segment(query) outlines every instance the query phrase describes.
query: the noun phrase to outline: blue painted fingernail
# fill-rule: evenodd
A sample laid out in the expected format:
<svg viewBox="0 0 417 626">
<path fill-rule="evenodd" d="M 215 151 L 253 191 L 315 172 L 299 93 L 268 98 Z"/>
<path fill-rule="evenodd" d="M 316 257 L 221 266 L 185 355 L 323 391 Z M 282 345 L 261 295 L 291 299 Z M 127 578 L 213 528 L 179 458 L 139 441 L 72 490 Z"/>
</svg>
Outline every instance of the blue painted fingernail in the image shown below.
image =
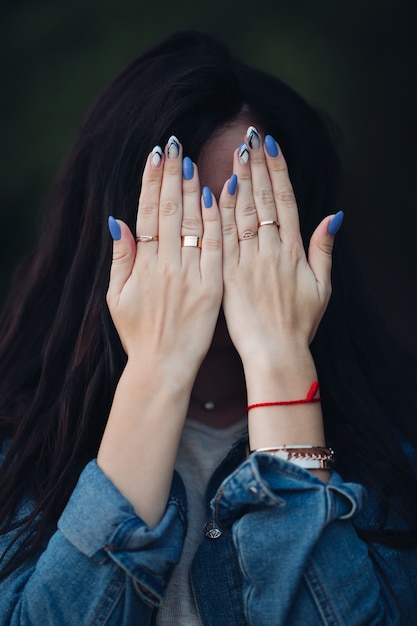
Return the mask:
<svg viewBox="0 0 417 626">
<path fill-rule="evenodd" d="M 109 216 L 108 221 L 108 225 L 111 236 L 112 236 L 113 240 L 117 241 L 121 239 L 121 229 L 118 223 L 114 218 L 113 216 Z"/>
<path fill-rule="evenodd" d="M 334 215 L 330 221 L 328 227 L 328 233 L 332 235 L 336 234 L 340 228 L 343 222 L 344 216 L 344 211 L 340 211 Z"/>
<path fill-rule="evenodd" d="M 277 144 L 275 140 L 271 135 L 267 135 L 264 141 L 267 153 L 270 157 L 277 157 L 279 153 Z"/>
<path fill-rule="evenodd" d="M 190 180 L 193 178 L 194 172 L 194 166 L 192 161 L 187 155 L 183 160 L 182 166 L 183 172 L 183 176 L 185 180 Z"/>
<path fill-rule="evenodd" d="M 237 188 L 238 178 L 236 174 L 233 174 L 229 180 L 228 187 L 228 192 L 230 195 L 234 195 L 236 191 Z"/>
<path fill-rule="evenodd" d="M 213 203 L 211 189 L 210 191 L 209 187 L 205 186 L 202 191 L 202 195 L 205 208 L 211 208 Z"/>
</svg>

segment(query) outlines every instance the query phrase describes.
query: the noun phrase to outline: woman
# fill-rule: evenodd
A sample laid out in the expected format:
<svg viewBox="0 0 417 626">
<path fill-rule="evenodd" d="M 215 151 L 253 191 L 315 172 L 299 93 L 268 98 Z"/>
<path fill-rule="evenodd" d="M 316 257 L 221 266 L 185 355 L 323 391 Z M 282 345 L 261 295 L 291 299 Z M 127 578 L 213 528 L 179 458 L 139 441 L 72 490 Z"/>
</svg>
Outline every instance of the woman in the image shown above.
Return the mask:
<svg viewBox="0 0 417 626">
<path fill-rule="evenodd" d="M 338 161 L 327 126 L 312 108 L 283 83 L 232 58 L 221 42 L 201 33 L 178 33 L 140 56 L 115 80 L 91 110 L 58 181 L 50 213 L 37 246 L 20 267 L 3 316 L 0 370 L 3 461 L 1 485 L 2 567 L 0 624 L 354 624 L 407 624 L 416 608 L 416 537 L 414 400 L 408 397 L 406 373 L 400 380 L 393 347 L 369 310 L 361 308 L 358 282 L 339 238 L 333 260 L 334 292 L 329 304 L 332 243 L 344 215 L 337 210 Z"/>
</svg>

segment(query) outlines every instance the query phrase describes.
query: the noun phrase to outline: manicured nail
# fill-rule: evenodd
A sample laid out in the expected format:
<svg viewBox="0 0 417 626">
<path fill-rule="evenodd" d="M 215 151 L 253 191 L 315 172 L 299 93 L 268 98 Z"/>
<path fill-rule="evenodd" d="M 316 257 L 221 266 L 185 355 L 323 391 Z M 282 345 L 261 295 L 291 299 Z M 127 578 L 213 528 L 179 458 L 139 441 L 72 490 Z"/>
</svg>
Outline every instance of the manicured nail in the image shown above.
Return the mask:
<svg viewBox="0 0 417 626">
<path fill-rule="evenodd" d="M 182 167 L 183 171 L 183 176 L 185 180 L 190 180 L 193 178 L 194 172 L 194 166 L 192 161 L 188 156 L 183 159 Z"/>
<path fill-rule="evenodd" d="M 334 215 L 330 221 L 328 227 L 328 233 L 332 235 L 336 234 L 340 228 L 343 222 L 344 216 L 344 211 L 340 211 Z"/>
<path fill-rule="evenodd" d="M 229 180 L 228 187 L 228 192 L 230 195 L 234 195 L 236 191 L 237 188 L 238 178 L 236 174 L 233 174 Z"/>
<path fill-rule="evenodd" d="M 252 149 L 259 149 L 261 146 L 261 140 L 260 136 L 258 132 L 254 126 L 250 126 L 247 130 L 246 134 L 249 146 Z"/>
<path fill-rule="evenodd" d="M 174 136 L 171 136 L 168 141 L 167 144 L 167 154 L 168 158 L 177 158 L 179 154 L 180 148 L 178 139 Z"/>
<path fill-rule="evenodd" d="M 275 140 L 272 136 L 268 135 L 265 138 L 265 145 L 267 153 L 270 157 L 277 157 L 279 153 L 278 150 L 278 146 Z"/>
<path fill-rule="evenodd" d="M 163 157 L 163 152 L 160 146 L 155 146 L 152 151 L 151 154 L 151 162 L 153 166 L 153 167 L 157 168 L 161 165 Z"/>
<path fill-rule="evenodd" d="M 121 229 L 118 223 L 113 216 L 109 216 L 108 221 L 108 227 L 113 240 L 117 241 L 121 239 Z"/>
<path fill-rule="evenodd" d="M 205 208 L 211 208 L 213 204 L 212 195 L 211 191 L 209 187 L 205 186 L 202 191 L 202 195 Z"/>
<path fill-rule="evenodd" d="M 244 165 L 248 164 L 249 160 L 249 149 L 247 144 L 246 143 L 242 143 L 239 147 L 238 152 L 238 158 L 240 163 Z"/>
</svg>

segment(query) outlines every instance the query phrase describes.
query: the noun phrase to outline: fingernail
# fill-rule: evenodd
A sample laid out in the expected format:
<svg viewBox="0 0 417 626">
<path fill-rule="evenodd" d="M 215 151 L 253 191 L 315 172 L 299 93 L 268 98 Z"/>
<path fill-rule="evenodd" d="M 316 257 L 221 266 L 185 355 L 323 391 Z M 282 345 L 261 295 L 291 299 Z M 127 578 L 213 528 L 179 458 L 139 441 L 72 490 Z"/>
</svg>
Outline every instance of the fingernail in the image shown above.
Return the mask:
<svg viewBox="0 0 417 626">
<path fill-rule="evenodd" d="M 210 191 L 209 187 L 205 186 L 202 191 L 202 195 L 205 208 L 211 208 L 213 203 L 211 189 Z"/>
<path fill-rule="evenodd" d="M 151 162 L 153 166 L 153 167 L 158 168 L 161 164 L 163 156 L 163 152 L 160 146 L 155 146 L 152 151 L 151 154 Z"/>
<path fill-rule="evenodd" d="M 168 158 L 177 158 L 179 154 L 180 148 L 178 139 L 173 135 L 172 135 L 169 139 L 167 143 L 167 154 Z"/>
<path fill-rule="evenodd" d="M 246 134 L 249 146 L 252 149 L 259 149 L 261 146 L 261 140 L 260 136 L 258 132 L 254 126 L 250 126 L 247 130 Z"/>
<path fill-rule="evenodd" d="M 229 180 L 228 187 L 228 192 L 230 195 L 234 195 L 236 191 L 237 188 L 238 178 L 236 174 L 233 174 Z"/>
<path fill-rule="evenodd" d="M 272 136 L 268 135 L 265 138 L 265 145 L 267 153 L 270 157 L 277 157 L 279 153 L 278 148 L 278 146 L 275 140 Z"/>
<path fill-rule="evenodd" d="M 185 180 L 190 180 L 193 178 L 194 172 L 194 166 L 192 161 L 188 156 L 183 159 L 182 167 L 183 171 L 183 176 Z"/>
<path fill-rule="evenodd" d="M 336 234 L 340 228 L 343 222 L 344 216 L 344 211 L 340 211 L 334 215 L 330 221 L 328 227 L 328 233 L 332 235 Z"/>
<path fill-rule="evenodd" d="M 249 160 L 249 151 L 248 146 L 246 143 L 242 143 L 239 147 L 238 152 L 238 158 L 240 163 L 244 165 L 248 164 Z"/>
<path fill-rule="evenodd" d="M 113 240 L 117 241 L 121 239 L 121 229 L 118 223 L 113 216 L 109 216 L 108 221 L 108 227 Z"/>
</svg>

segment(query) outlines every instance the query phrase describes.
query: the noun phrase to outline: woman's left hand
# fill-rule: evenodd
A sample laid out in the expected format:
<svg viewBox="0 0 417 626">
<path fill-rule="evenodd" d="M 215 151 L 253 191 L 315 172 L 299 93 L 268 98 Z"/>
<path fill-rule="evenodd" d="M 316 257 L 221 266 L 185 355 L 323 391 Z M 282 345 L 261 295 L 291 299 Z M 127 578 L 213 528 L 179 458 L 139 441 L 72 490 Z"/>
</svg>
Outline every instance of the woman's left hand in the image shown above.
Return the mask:
<svg viewBox="0 0 417 626">
<path fill-rule="evenodd" d="M 307 258 L 300 233 L 298 210 L 284 157 L 273 138 L 267 135 L 263 147 L 256 131 L 251 126 L 244 142 L 234 153 L 234 171 L 238 178 L 237 192 L 230 194 L 226 183 L 219 201 L 222 216 L 224 257 L 224 293 L 223 306 L 230 336 L 244 363 L 249 360 L 254 365 L 262 358 L 262 364 L 271 363 L 274 367 L 284 365 L 289 353 L 307 349 L 313 338 L 328 303 L 331 292 L 331 259 L 334 236 L 327 231 L 333 216 L 328 216 L 318 225 L 311 238 Z M 332 223 L 333 231 L 344 215 L 338 214 Z"/>
</svg>

